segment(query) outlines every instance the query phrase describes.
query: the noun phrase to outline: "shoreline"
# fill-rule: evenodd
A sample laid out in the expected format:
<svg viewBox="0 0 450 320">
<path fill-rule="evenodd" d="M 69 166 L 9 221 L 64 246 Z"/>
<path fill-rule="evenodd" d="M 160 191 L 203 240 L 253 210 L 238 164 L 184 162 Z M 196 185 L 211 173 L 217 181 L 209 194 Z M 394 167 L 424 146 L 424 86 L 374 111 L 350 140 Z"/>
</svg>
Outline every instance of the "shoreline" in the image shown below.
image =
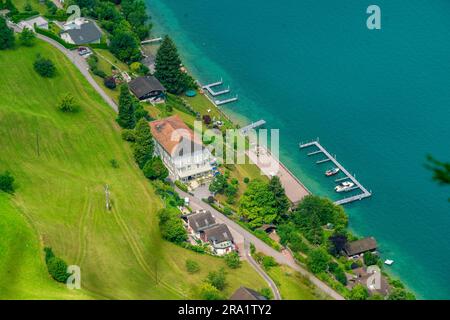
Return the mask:
<svg viewBox="0 0 450 320">
<path fill-rule="evenodd" d="M 204 94 L 211 104 L 216 110 L 227 118 L 230 122 L 230 123 L 238 128 L 246 124 L 240 124 L 239 121 L 234 120 L 227 112 L 220 107 L 215 104 L 213 99 L 205 92 Z M 384 267 L 383 272 L 389 275 L 389 278 L 393 280 L 398 279 L 404 283 L 408 291 L 414 293 L 419 300 L 421 295 L 405 283 L 402 279 L 399 273 L 390 270 Z M 285 170 L 287 174 L 303 188 L 309 194 L 313 194 L 291 170 L 279 159 L 277 160 L 281 168 Z M 201 85 L 201 81 L 199 79 L 201 76 L 201 71 L 199 71 L 197 67 L 193 67 L 186 63 L 186 59 L 182 59 L 183 61 L 183 65 L 190 71 L 188 71 L 197 83 Z M 154 25 L 158 25 L 158 32 L 166 34 L 170 34 L 170 33 L 161 21 L 157 21 L 153 20 Z M 241 117 L 248 123 L 250 119 L 246 116 L 235 111 L 230 111 L 232 115 L 236 114 L 238 118 Z M 359 238 L 362 238 L 361 234 L 349 226 L 348 230 L 351 234 L 355 235 Z M 187 55 L 184 47 L 180 46 L 179 48 L 180 56 Z M 257 166 L 262 171 L 261 167 L 255 162 L 251 161 L 251 163 Z M 270 154 L 269 150 L 265 149 L 268 154 Z M 191 70 L 197 70 L 197 72 L 191 72 Z M 350 217 L 349 214 L 346 215 L 350 218 Z M 380 257 L 381 261 L 383 259 Z"/>
</svg>

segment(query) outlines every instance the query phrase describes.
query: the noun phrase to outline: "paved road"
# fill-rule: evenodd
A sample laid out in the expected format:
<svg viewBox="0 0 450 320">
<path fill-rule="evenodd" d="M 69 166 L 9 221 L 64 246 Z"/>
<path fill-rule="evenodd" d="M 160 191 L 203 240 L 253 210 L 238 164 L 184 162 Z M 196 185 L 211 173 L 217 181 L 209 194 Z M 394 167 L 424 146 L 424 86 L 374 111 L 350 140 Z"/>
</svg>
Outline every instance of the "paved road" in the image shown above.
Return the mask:
<svg viewBox="0 0 450 320">
<path fill-rule="evenodd" d="M 224 215 L 203 201 L 188 194 L 177 188 L 176 187 L 177 192 L 183 197 L 188 197 L 190 200 L 190 204 L 194 209 L 201 208 L 208 210 L 212 213 L 218 222 L 226 224 L 229 227 L 240 233 L 244 238 L 245 243 L 252 243 L 258 251 L 270 256 L 274 257 L 277 262 L 281 264 L 284 264 L 297 271 L 306 277 L 323 292 L 332 298 L 338 300 L 344 300 L 344 297 L 335 291 L 308 271 L 295 262 L 292 258 L 277 251 L 258 238 L 235 222 Z"/>
</svg>

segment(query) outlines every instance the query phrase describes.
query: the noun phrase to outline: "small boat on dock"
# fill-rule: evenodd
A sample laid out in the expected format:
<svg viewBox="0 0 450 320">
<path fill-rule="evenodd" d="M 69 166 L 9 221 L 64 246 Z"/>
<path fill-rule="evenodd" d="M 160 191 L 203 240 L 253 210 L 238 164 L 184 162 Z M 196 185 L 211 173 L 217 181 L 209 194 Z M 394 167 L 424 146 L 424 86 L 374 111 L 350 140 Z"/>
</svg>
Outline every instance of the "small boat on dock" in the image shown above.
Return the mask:
<svg viewBox="0 0 450 320">
<path fill-rule="evenodd" d="M 325 175 L 329 177 L 330 176 L 336 175 L 336 174 L 340 172 L 340 169 L 336 167 L 335 168 L 328 170 L 325 172 Z"/>
<path fill-rule="evenodd" d="M 351 190 L 354 186 L 355 184 L 353 182 L 345 181 L 346 182 L 342 182 L 342 183 L 335 187 L 335 191 L 339 193 L 343 192 L 347 192 Z"/>
<path fill-rule="evenodd" d="M 393 260 L 388 259 L 384 261 L 385 264 L 389 266 L 391 266 L 394 262 L 394 260 Z"/>
</svg>

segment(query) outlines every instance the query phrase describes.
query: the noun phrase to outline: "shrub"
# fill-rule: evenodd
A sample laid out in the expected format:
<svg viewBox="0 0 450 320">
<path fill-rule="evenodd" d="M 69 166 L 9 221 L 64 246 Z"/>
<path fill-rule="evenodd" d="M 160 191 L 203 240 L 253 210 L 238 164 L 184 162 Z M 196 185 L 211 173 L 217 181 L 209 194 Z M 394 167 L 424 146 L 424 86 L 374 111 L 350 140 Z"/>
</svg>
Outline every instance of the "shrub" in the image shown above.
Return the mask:
<svg viewBox="0 0 450 320">
<path fill-rule="evenodd" d="M 70 275 L 70 274 L 67 273 L 67 264 L 60 258 L 54 256 L 54 257 L 50 258 L 47 264 L 48 270 L 51 276 L 57 281 L 63 283 L 65 283 Z"/>
<path fill-rule="evenodd" d="M 375 254 L 371 252 L 365 252 L 363 256 L 364 264 L 367 266 L 376 265 L 379 259 L 379 257 Z"/>
<path fill-rule="evenodd" d="M 30 47 L 34 45 L 35 39 L 36 37 L 33 31 L 28 28 L 24 28 L 19 37 L 20 43 L 25 46 Z"/>
<path fill-rule="evenodd" d="M 241 263 L 239 255 L 237 252 L 233 252 L 228 254 L 224 257 L 226 263 L 228 267 L 232 269 L 236 269 L 240 267 L 241 265 Z"/>
<path fill-rule="evenodd" d="M 49 78 L 53 77 L 56 73 L 56 69 L 53 63 L 50 59 L 44 58 L 39 55 L 38 56 L 34 63 L 34 68 L 37 73 L 43 77 Z"/>
<path fill-rule="evenodd" d="M 262 260 L 263 269 L 268 270 L 273 267 L 278 266 L 278 264 L 272 256 L 264 256 Z"/>
<path fill-rule="evenodd" d="M 367 299 L 369 295 L 367 290 L 363 285 L 359 284 L 357 284 L 351 291 L 349 297 L 352 300 L 367 300 Z"/>
<path fill-rule="evenodd" d="M 101 78 L 103 78 L 107 77 L 107 74 L 103 71 L 99 69 L 95 69 L 91 71 L 93 72 L 93 74 Z"/>
<path fill-rule="evenodd" d="M 161 209 L 158 214 L 160 229 L 162 237 L 167 240 L 175 243 L 180 244 L 187 240 L 188 238 L 186 230 L 183 225 L 182 221 L 174 212 L 169 209 Z"/>
<path fill-rule="evenodd" d="M 110 163 L 113 168 L 119 168 L 119 165 L 117 160 L 116 159 L 112 159 L 111 158 Z"/>
<path fill-rule="evenodd" d="M 116 83 L 115 78 L 111 76 L 112 77 L 108 77 L 104 78 L 104 84 L 107 88 L 111 89 L 115 89 L 116 87 Z"/>
<path fill-rule="evenodd" d="M 199 266 L 198 262 L 197 262 L 193 260 L 187 259 L 186 262 L 186 270 L 190 273 L 192 274 L 198 272 L 200 270 L 200 266 Z"/>
<path fill-rule="evenodd" d="M 133 129 L 123 129 L 121 135 L 123 140 L 130 142 L 135 142 L 136 139 L 135 132 Z"/>
<path fill-rule="evenodd" d="M 0 190 L 7 193 L 14 193 L 14 177 L 7 171 L 6 171 L 0 174 Z"/>
<path fill-rule="evenodd" d="M 147 162 L 143 168 L 143 172 L 146 177 L 151 180 L 157 180 L 155 179 L 164 180 L 168 177 L 169 173 L 168 170 L 163 163 L 160 157 L 153 157 L 152 159 Z"/>
<path fill-rule="evenodd" d="M 75 101 L 74 97 L 69 93 L 64 97 L 61 99 L 59 106 L 59 110 L 66 113 L 70 113 L 78 111 L 78 107 L 79 108 Z"/>
<path fill-rule="evenodd" d="M 176 180 L 175 183 L 176 186 L 181 190 L 185 192 L 188 192 L 188 187 L 182 182 L 178 180 Z"/>
<path fill-rule="evenodd" d="M 222 267 L 220 270 L 216 271 L 209 272 L 206 281 L 208 283 L 214 287 L 219 290 L 223 290 L 226 286 L 227 285 L 226 276 L 225 270 Z"/>
<path fill-rule="evenodd" d="M 209 283 L 204 283 L 201 287 L 200 291 L 200 295 L 203 300 L 223 300 L 224 298 L 218 289 L 213 286 Z"/>
<path fill-rule="evenodd" d="M 267 288 L 262 288 L 259 293 L 268 300 L 270 300 L 274 297 L 273 296 L 271 289 Z"/>
</svg>

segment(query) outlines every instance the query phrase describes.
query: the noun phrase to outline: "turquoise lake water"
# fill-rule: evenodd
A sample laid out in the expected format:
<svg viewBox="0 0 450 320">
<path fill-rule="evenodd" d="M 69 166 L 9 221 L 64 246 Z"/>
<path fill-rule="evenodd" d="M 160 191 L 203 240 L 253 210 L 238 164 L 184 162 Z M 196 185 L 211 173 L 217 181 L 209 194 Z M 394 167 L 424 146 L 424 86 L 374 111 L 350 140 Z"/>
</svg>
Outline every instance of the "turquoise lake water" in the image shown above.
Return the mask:
<svg viewBox="0 0 450 320">
<path fill-rule="evenodd" d="M 422 299 L 450 299 L 450 202 L 450 188 L 438 186 L 431 180 L 431 174 L 424 166 L 426 154 L 430 153 L 440 159 L 450 160 L 450 2 L 446 0 L 373 1 L 347 0 L 281 0 L 277 1 L 243 0 L 212 1 L 202 0 L 149 0 L 148 4 L 155 23 L 155 35 L 171 34 L 181 49 L 184 61 L 197 78 L 204 83 L 223 79 L 240 98 L 240 102 L 225 106 L 224 110 L 242 123 L 265 118 L 269 128 L 280 128 L 281 160 L 315 193 L 335 198 L 333 179 L 324 178 L 323 172 L 329 164 L 318 165 L 298 148 L 298 143 L 318 137 L 323 145 L 374 194 L 372 198 L 346 206 L 353 230 L 360 235 L 377 237 L 383 258 L 396 260 L 389 272 L 399 277 Z M 380 5 L 382 13 L 382 30 L 371 31 L 366 28 L 366 8 L 372 4 Z"/>
</svg>

